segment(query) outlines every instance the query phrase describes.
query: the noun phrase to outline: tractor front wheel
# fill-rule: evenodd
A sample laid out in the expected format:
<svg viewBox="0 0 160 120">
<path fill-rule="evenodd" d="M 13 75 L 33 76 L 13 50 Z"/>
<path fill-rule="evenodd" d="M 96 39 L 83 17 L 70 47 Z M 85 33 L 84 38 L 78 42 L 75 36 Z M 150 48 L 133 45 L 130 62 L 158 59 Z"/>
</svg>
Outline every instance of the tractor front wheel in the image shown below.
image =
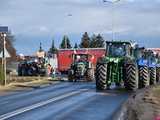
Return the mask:
<svg viewBox="0 0 160 120">
<path fill-rule="evenodd" d="M 149 86 L 149 71 L 147 66 L 140 66 L 139 69 L 139 88 L 144 88 L 148 86 Z"/>
<path fill-rule="evenodd" d="M 136 64 L 137 63 L 132 63 L 134 62 L 130 63 L 127 63 L 125 66 L 125 71 L 126 75 L 125 73 L 125 79 L 124 84 L 126 89 L 129 90 L 134 91 L 138 89 L 138 68 Z"/>
<path fill-rule="evenodd" d="M 150 71 L 150 85 L 152 85 L 156 84 L 156 67 L 151 67 L 149 71 Z"/>
<path fill-rule="evenodd" d="M 87 81 L 93 81 L 94 79 L 94 69 L 89 69 L 88 68 L 86 77 Z"/>
<path fill-rule="evenodd" d="M 156 78 L 157 82 L 160 82 L 160 67 L 157 67 L 156 70 Z"/>
<path fill-rule="evenodd" d="M 96 72 L 96 86 L 97 90 L 102 90 L 106 89 L 107 85 L 106 81 L 107 83 L 106 78 L 107 80 L 107 64 L 103 63 L 99 63 L 98 65 L 97 63 Z"/>
<path fill-rule="evenodd" d="M 74 81 L 74 77 L 73 70 L 69 70 L 68 73 L 68 80 L 69 82 L 73 82 Z"/>
</svg>

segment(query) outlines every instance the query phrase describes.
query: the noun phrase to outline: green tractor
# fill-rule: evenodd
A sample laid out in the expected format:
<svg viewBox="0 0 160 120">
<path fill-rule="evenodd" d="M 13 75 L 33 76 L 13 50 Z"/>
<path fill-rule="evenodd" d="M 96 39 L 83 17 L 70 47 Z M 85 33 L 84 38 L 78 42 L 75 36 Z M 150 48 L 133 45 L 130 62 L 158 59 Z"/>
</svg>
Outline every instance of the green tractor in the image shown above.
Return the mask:
<svg viewBox="0 0 160 120">
<path fill-rule="evenodd" d="M 93 81 L 94 79 L 94 70 L 93 65 L 91 61 L 92 55 L 91 55 L 87 53 L 74 53 L 72 56 L 73 61 L 71 65 L 70 70 L 68 72 L 68 80 L 71 82 L 84 79 L 87 81 Z"/>
<path fill-rule="evenodd" d="M 113 41 L 107 41 L 106 44 L 106 56 L 101 58 L 97 61 L 95 77 L 96 79 L 96 86 L 97 90 L 103 90 L 107 88 L 111 88 L 113 86 L 126 86 L 124 87 L 128 90 L 136 90 L 138 87 L 138 67 L 135 55 L 135 44 L 130 43 L 132 42 Z"/>
</svg>

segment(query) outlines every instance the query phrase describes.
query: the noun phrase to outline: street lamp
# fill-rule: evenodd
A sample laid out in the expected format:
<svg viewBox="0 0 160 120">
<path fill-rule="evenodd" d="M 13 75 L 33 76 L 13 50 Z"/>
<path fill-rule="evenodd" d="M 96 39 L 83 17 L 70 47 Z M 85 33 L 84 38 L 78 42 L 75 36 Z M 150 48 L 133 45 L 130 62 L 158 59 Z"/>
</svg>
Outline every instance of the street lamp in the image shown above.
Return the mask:
<svg viewBox="0 0 160 120">
<path fill-rule="evenodd" d="M 114 4 L 118 3 L 120 0 L 103 0 L 104 3 L 107 3 L 105 2 L 112 4 L 112 40 L 115 40 L 115 36 L 114 25 Z"/>
</svg>

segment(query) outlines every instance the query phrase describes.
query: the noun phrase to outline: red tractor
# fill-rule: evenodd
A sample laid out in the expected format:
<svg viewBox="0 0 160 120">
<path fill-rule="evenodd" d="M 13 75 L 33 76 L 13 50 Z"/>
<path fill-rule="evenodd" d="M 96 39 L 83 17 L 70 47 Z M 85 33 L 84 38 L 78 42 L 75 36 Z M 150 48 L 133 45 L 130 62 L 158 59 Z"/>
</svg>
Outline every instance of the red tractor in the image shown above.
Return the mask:
<svg viewBox="0 0 160 120">
<path fill-rule="evenodd" d="M 72 53 L 72 57 L 71 55 L 73 61 L 70 68 L 68 72 L 68 80 L 71 82 L 79 80 L 92 81 L 94 80 L 94 69 L 92 61 L 94 59 L 93 56 L 87 53 L 74 53 L 73 55 Z"/>
</svg>

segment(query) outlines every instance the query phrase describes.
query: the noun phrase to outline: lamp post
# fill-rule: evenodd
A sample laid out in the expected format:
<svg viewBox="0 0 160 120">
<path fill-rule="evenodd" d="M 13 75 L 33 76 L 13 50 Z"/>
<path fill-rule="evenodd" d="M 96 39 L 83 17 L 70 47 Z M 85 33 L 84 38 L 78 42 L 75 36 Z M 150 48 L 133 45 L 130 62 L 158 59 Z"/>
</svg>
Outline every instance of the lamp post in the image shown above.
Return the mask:
<svg viewBox="0 0 160 120">
<path fill-rule="evenodd" d="M 114 4 L 118 3 L 120 0 L 103 0 L 104 3 L 107 3 L 105 2 L 112 4 L 112 40 L 115 40 L 115 35 L 114 26 L 115 28 L 114 23 L 114 13 L 115 7 L 114 9 Z"/>
</svg>

